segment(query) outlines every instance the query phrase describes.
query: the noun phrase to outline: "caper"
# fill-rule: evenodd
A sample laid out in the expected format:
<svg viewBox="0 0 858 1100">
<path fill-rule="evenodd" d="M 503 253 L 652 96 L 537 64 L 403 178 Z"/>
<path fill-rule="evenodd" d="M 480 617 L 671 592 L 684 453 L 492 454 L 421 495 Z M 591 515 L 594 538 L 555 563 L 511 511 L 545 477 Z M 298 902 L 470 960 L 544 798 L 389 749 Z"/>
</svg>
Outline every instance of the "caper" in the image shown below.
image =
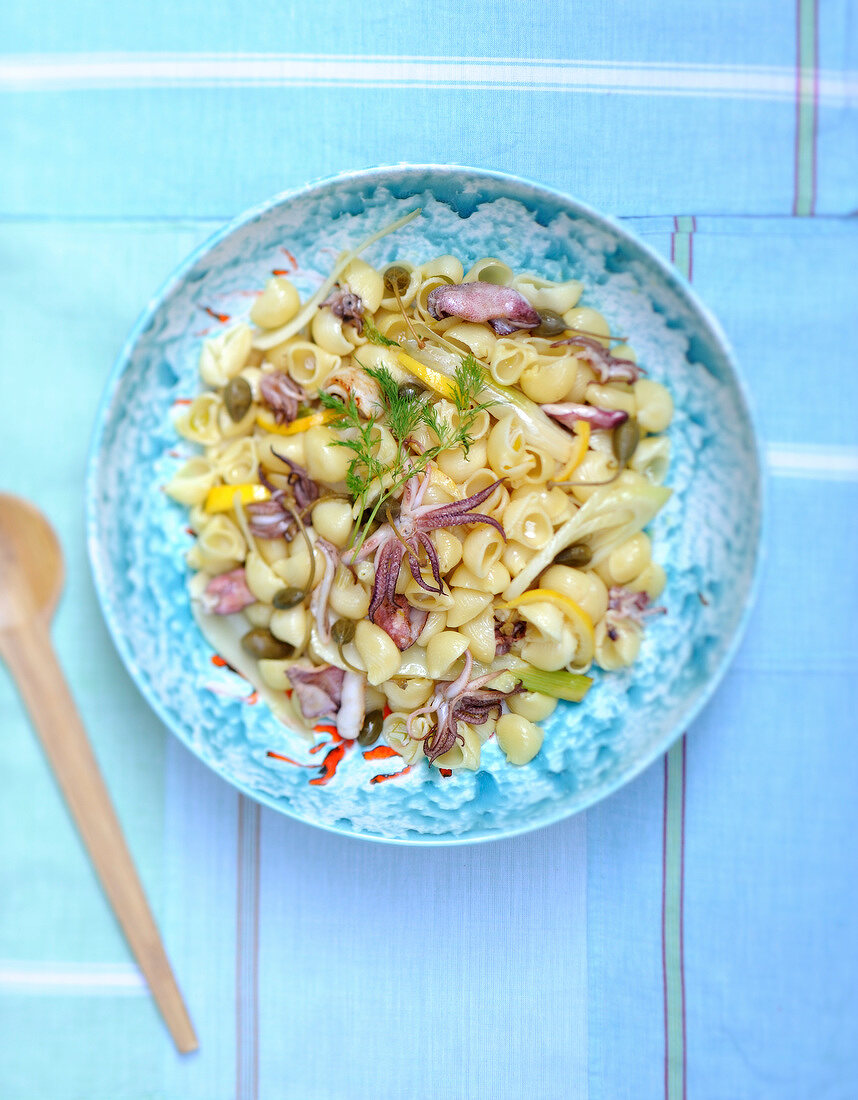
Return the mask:
<svg viewBox="0 0 858 1100">
<path fill-rule="evenodd" d="M 561 334 L 570 327 L 559 314 L 551 310 L 542 310 L 538 312 L 540 319 L 540 324 L 533 330 L 533 334 L 542 337 L 553 337 Z"/>
<path fill-rule="evenodd" d="M 383 714 L 381 710 L 373 710 L 366 715 L 361 731 L 357 739 L 359 745 L 366 746 L 370 746 L 377 740 L 381 733 L 383 724 Z"/>
<path fill-rule="evenodd" d="M 399 396 L 404 400 L 413 401 L 420 397 L 424 391 L 417 383 L 405 382 L 398 387 Z"/>
<path fill-rule="evenodd" d="M 306 594 L 304 590 L 293 586 L 288 586 L 277 591 L 273 597 L 272 602 L 273 606 L 278 610 L 286 610 L 294 607 L 301 603 L 304 599 Z"/>
<path fill-rule="evenodd" d="M 356 626 L 355 621 L 343 618 L 339 618 L 333 625 L 331 631 L 331 637 L 336 645 L 341 646 L 353 640 L 355 634 Z"/>
<path fill-rule="evenodd" d="M 640 440 L 640 431 L 637 420 L 630 418 L 621 424 L 613 431 L 612 448 L 621 468 L 625 466 L 634 453 Z"/>
<path fill-rule="evenodd" d="M 291 656 L 295 650 L 293 646 L 276 638 L 268 629 L 261 627 L 250 629 L 241 639 L 241 643 L 244 650 L 257 659 L 282 659 Z"/>
<path fill-rule="evenodd" d="M 385 270 L 383 277 L 384 288 L 388 295 L 395 295 L 397 292 L 400 296 L 405 293 L 410 283 L 410 274 L 407 269 L 399 265 L 392 265 Z"/>
<path fill-rule="evenodd" d="M 251 388 L 247 380 L 241 376 L 237 376 L 229 381 L 223 390 L 224 404 L 228 414 L 234 422 L 239 422 L 246 414 L 252 402 L 252 393 Z"/>
<path fill-rule="evenodd" d="M 591 561 L 592 555 L 592 551 L 586 543 L 580 542 L 572 545 L 559 552 L 555 559 L 556 563 L 576 568 L 586 566 Z"/>
</svg>

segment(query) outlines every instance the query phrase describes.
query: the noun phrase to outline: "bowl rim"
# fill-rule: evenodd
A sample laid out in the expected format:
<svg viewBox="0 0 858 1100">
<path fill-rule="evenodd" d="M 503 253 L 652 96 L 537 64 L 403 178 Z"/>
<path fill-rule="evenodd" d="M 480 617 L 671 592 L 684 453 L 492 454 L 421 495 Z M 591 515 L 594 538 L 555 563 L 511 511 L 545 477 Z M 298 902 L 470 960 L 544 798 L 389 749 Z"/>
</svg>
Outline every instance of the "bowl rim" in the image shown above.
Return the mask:
<svg viewBox="0 0 858 1100">
<path fill-rule="evenodd" d="M 768 503 L 768 481 L 759 421 L 734 351 L 721 325 L 689 283 L 673 265 L 619 221 L 559 189 L 511 173 L 463 165 L 402 162 L 337 172 L 280 192 L 244 210 L 212 232 L 175 267 L 149 299 L 122 344 L 103 387 L 94 418 L 85 471 L 85 527 L 88 558 L 99 607 L 116 650 L 137 689 L 167 729 L 206 766 L 246 796 L 302 824 L 354 839 L 411 847 L 447 847 L 507 839 L 553 825 L 594 806 L 636 778 L 667 752 L 699 716 L 721 683 L 745 635 L 759 593 L 766 550 Z M 326 187 L 358 183 L 381 185 L 389 176 L 464 174 L 530 191 L 535 198 L 548 197 L 641 251 L 671 288 L 708 326 L 729 367 L 751 429 L 758 476 L 757 531 L 751 575 L 744 606 L 720 660 L 679 722 L 608 783 L 600 785 L 571 810 L 562 805 L 534 821 L 504 829 L 473 834 L 388 837 L 307 819 L 273 796 L 257 790 L 209 759 L 175 725 L 141 671 L 127 643 L 108 597 L 99 556 L 97 487 L 101 444 L 109 411 L 136 344 L 167 297 L 179 286 L 197 262 L 227 237 L 274 208 Z"/>
</svg>

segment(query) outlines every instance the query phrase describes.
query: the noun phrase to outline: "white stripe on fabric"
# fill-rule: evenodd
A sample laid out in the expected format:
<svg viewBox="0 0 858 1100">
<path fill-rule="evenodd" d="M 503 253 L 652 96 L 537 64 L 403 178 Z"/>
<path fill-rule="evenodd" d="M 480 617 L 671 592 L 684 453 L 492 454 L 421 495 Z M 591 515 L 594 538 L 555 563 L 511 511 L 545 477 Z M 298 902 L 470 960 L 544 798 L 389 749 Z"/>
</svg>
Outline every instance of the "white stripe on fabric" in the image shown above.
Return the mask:
<svg viewBox="0 0 858 1100">
<path fill-rule="evenodd" d="M 54 55 L 0 55 L 0 90 L 23 91 L 180 86 L 326 86 L 483 88 L 753 99 L 795 102 L 795 67 L 693 65 L 686 63 L 634 63 L 537 59 L 502 59 L 282 54 L 193 54 L 106 53 Z M 858 72 L 819 71 L 818 78 L 819 103 L 841 104 L 858 93 Z"/>
<path fill-rule="evenodd" d="M 773 476 L 826 480 L 858 480 L 858 447 L 770 443 L 766 449 L 767 459 L 770 472 Z"/>
<path fill-rule="evenodd" d="M 0 992 L 9 992 L 40 995 L 66 994 L 75 995 L 138 995 L 147 993 L 146 984 L 140 971 L 132 964 L 55 963 L 32 961 L 0 961 Z"/>
</svg>

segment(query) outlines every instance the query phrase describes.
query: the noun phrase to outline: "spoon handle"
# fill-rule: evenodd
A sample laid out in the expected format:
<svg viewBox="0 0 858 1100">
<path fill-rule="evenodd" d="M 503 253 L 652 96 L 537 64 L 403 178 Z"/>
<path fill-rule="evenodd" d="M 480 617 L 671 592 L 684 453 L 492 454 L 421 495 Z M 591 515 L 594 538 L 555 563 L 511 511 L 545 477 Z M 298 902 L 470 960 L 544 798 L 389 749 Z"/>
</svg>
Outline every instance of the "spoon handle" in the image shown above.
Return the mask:
<svg viewBox="0 0 858 1100">
<path fill-rule="evenodd" d="M 41 616 L 34 615 L 26 624 L 0 632 L 0 648 L 26 704 L 46 754 L 108 898 L 178 1050 L 185 1054 L 198 1048 L 198 1042 L 96 760 L 72 696 L 52 646 L 49 630 Z"/>
</svg>

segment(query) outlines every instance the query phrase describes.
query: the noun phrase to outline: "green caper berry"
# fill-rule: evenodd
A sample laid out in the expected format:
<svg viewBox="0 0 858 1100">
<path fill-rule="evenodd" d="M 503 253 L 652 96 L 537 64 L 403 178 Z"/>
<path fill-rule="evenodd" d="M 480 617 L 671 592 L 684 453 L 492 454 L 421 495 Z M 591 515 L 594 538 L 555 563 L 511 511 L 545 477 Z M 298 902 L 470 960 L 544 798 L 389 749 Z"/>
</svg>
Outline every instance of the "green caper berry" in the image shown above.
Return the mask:
<svg viewBox="0 0 858 1100">
<path fill-rule="evenodd" d="M 584 543 L 575 543 L 561 551 L 555 558 L 556 563 L 576 568 L 586 566 L 591 560 L 592 556 L 592 552 L 589 546 Z"/>
<path fill-rule="evenodd" d="M 407 269 L 399 265 L 392 265 L 385 270 L 383 277 L 384 288 L 387 293 L 392 295 L 396 293 L 400 295 L 404 294 L 408 287 L 410 282 L 410 274 Z"/>
<path fill-rule="evenodd" d="M 630 418 L 621 424 L 614 430 L 612 442 L 612 449 L 621 467 L 625 466 L 634 453 L 640 440 L 640 431 L 637 420 Z"/>
<path fill-rule="evenodd" d="M 339 618 L 333 625 L 331 631 L 331 636 L 336 645 L 341 646 L 353 640 L 355 634 L 356 626 L 355 621 L 343 618 Z"/>
<path fill-rule="evenodd" d="M 305 590 L 292 586 L 282 588 L 276 593 L 271 601 L 276 610 L 286 610 L 295 607 L 303 601 L 306 595 Z"/>
<path fill-rule="evenodd" d="M 415 383 L 406 382 L 401 384 L 398 388 L 398 392 L 400 397 L 405 400 L 412 401 L 420 397 L 424 391 L 420 386 Z"/>
<path fill-rule="evenodd" d="M 377 740 L 381 733 L 383 724 L 383 714 L 381 710 L 373 710 L 366 715 L 361 731 L 357 739 L 359 745 L 366 746 L 370 746 Z"/>
<path fill-rule="evenodd" d="M 252 656 L 258 659 L 282 659 L 291 656 L 295 650 L 293 646 L 276 638 L 268 629 L 261 627 L 250 629 L 241 639 L 241 644 L 244 650 Z"/>
<path fill-rule="evenodd" d="M 252 402 L 252 393 L 251 388 L 247 380 L 241 376 L 237 376 L 229 381 L 224 389 L 224 404 L 228 414 L 234 422 L 239 422 L 246 414 Z"/>
<path fill-rule="evenodd" d="M 540 324 L 533 330 L 533 334 L 542 337 L 551 337 L 560 335 L 570 327 L 559 314 L 551 310 L 538 311 L 540 318 Z"/>
</svg>

